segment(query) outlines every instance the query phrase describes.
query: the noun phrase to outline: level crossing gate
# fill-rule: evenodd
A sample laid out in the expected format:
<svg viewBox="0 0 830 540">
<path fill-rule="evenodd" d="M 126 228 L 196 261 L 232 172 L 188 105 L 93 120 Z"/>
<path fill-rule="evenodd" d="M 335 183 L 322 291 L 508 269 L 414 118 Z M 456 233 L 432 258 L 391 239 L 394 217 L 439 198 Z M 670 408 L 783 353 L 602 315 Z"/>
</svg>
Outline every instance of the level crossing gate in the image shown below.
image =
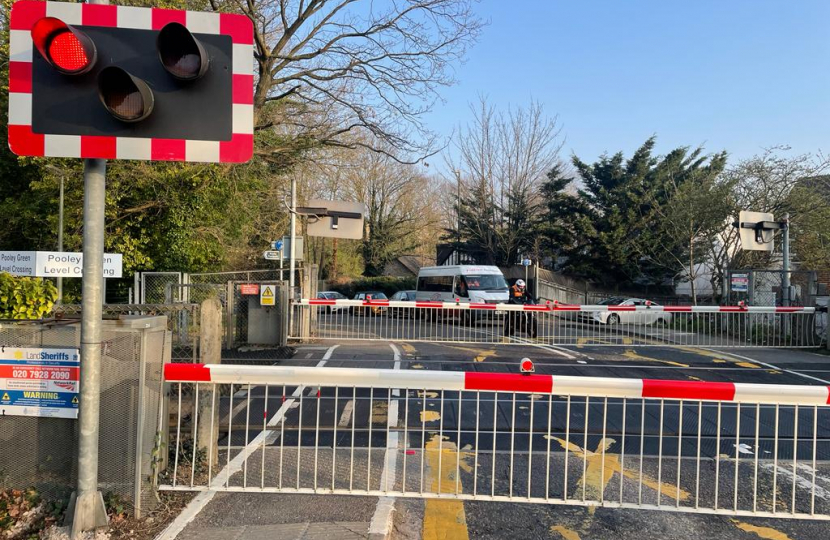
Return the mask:
<svg viewBox="0 0 830 540">
<path fill-rule="evenodd" d="M 830 520 L 830 492 L 827 485 L 830 468 L 830 387 L 490 373 L 352 369 L 348 368 L 169 364 L 164 377 L 171 386 L 175 455 L 159 488 L 163 490 L 364 495 L 611 507 L 725 515 Z"/>
<path fill-rule="evenodd" d="M 555 303 L 535 305 L 481 304 L 457 302 L 422 302 L 303 299 L 292 304 L 293 332 L 289 337 L 294 340 L 323 339 L 466 343 L 496 344 L 500 343 L 561 345 L 656 346 L 761 347 L 820 347 L 826 333 L 818 331 L 826 314 L 813 307 L 767 307 L 745 306 L 568 305 Z"/>
</svg>

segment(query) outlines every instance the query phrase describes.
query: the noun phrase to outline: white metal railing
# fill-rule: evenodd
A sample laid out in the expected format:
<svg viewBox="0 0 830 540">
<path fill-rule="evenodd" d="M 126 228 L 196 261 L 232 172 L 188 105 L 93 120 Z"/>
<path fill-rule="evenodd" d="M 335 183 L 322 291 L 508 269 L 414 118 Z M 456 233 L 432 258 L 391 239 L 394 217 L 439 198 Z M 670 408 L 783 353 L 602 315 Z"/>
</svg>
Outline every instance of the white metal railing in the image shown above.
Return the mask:
<svg viewBox="0 0 830 540">
<path fill-rule="evenodd" d="M 170 364 L 165 369 L 175 413 L 171 442 L 177 450 L 159 489 L 365 495 L 587 505 L 748 516 L 830 519 L 830 387 L 528 375 L 497 373 L 351 369 L 347 368 Z M 199 441 L 200 424 L 210 422 L 209 436 Z"/>
<path fill-rule="evenodd" d="M 747 347 L 819 347 L 822 343 L 816 308 L 808 307 L 566 305 L 554 303 L 534 305 L 483 304 L 457 302 L 418 302 L 302 299 L 291 306 L 295 332 L 291 339 L 382 340 L 477 343 L 538 343 L 555 345 L 674 346 Z"/>
</svg>

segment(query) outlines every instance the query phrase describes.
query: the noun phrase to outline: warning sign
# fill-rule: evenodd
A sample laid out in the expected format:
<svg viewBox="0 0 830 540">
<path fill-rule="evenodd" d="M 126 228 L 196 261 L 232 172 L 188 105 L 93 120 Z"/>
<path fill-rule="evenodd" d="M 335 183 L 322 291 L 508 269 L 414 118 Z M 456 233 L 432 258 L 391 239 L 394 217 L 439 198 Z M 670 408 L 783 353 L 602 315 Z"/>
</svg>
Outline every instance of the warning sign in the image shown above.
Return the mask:
<svg viewBox="0 0 830 540">
<path fill-rule="evenodd" d="M 15 348 L 5 347 L 0 352 L 0 415 L 33 416 L 67 418 L 76 419 L 78 414 L 79 367 L 79 351 L 75 349 L 29 348 Z"/>
<path fill-rule="evenodd" d="M 260 302 L 261 306 L 275 306 L 276 286 L 274 285 L 262 285 L 260 293 Z"/>
</svg>

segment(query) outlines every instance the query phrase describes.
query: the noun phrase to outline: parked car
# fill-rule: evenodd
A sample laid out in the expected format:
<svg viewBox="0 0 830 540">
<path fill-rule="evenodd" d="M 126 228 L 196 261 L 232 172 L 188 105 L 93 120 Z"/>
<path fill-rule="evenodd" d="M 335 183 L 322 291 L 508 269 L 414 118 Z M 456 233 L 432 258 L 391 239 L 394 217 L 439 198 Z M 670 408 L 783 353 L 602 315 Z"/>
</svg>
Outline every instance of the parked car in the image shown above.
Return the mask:
<svg viewBox="0 0 830 540">
<path fill-rule="evenodd" d="M 581 312 L 581 318 L 602 324 L 612 325 L 623 324 L 642 324 L 646 325 L 661 324 L 669 325 L 672 319 L 672 314 L 658 310 L 642 310 L 640 311 L 609 311 Z M 653 307 L 661 307 L 657 304 L 640 298 L 612 297 L 598 303 L 598 305 L 617 306 L 644 306 L 649 305 Z"/>
<path fill-rule="evenodd" d="M 336 300 L 345 300 L 348 298 L 341 293 L 334 291 L 323 291 L 317 293 L 317 299 Z M 349 306 L 319 306 L 320 310 L 329 313 L 334 313 L 340 311 L 347 311 Z"/>
<path fill-rule="evenodd" d="M 406 290 L 404 291 L 399 291 L 393 294 L 390 300 L 394 301 L 413 302 L 416 300 L 416 290 Z M 400 316 L 408 317 L 413 315 L 413 311 L 412 309 L 397 307 L 391 307 L 389 313 L 390 316 L 395 317 L 402 317 Z"/>
<path fill-rule="evenodd" d="M 352 306 L 351 311 L 355 316 L 366 315 L 379 315 L 386 312 L 387 308 L 384 306 L 373 306 L 369 307 L 357 306 Z M 368 300 L 388 300 L 387 296 L 382 292 L 378 291 L 363 291 L 356 293 L 354 299 L 364 301 Z"/>
</svg>

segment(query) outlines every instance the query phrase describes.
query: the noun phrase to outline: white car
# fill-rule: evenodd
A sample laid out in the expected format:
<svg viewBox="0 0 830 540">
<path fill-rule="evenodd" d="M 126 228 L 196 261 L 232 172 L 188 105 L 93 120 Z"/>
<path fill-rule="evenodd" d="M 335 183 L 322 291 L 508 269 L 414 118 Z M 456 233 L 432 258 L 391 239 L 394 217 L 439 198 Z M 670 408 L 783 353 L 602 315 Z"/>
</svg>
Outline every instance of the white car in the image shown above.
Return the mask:
<svg viewBox="0 0 830 540">
<path fill-rule="evenodd" d="M 604 311 L 582 312 L 580 317 L 584 320 L 589 320 L 601 324 L 613 325 L 624 324 L 633 324 L 654 325 L 659 324 L 670 325 L 672 318 L 672 314 L 659 310 L 652 310 L 646 309 L 637 311 Z M 618 306 L 645 306 L 660 307 L 657 303 L 638 298 L 612 297 L 598 303 L 597 305 Z"/>
<path fill-rule="evenodd" d="M 334 291 L 323 291 L 317 293 L 317 299 L 332 300 L 345 300 L 348 298 L 346 296 L 338 292 Z M 319 309 L 329 313 L 334 313 L 340 311 L 347 311 L 349 308 L 349 306 L 336 306 L 319 306 Z"/>
</svg>

